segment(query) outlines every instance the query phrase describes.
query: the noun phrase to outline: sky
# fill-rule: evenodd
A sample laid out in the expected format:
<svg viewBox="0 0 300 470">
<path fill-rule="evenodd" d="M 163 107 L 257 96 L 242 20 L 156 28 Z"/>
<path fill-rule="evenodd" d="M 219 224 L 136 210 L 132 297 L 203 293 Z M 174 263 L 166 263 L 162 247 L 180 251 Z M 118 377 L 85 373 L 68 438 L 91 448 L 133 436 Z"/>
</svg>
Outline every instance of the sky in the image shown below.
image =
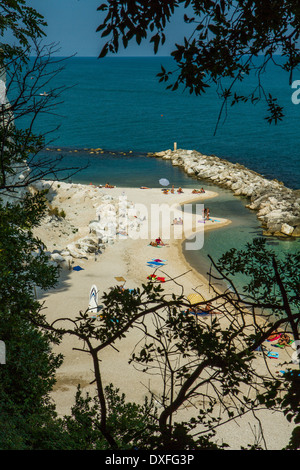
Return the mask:
<svg viewBox="0 0 300 470">
<path fill-rule="evenodd" d="M 47 37 L 46 43 L 59 43 L 60 51 L 55 55 L 66 56 L 75 55 L 79 57 L 83 56 L 94 57 L 98 57 L 106 38 L 101 39 L 101 32 L 96 33 L 96 29 L 101 22 L 101 19 L 105 17 L 105 12 L 101 12 L 97 11 L 97 7 L 104 2 L 101 0 L 28 0 L 27 5 L 35 9 L 43 15 L 48 25 L 45 30 Z M 177 11 L 172 21 L 167 30 L 167 40 L 164 46 L 161 47 L 157 55 L 168 56 L 174 48 L 174 43 L 185 35 L 188 35 L 188 26 L 183 22 L 181 13 Z M 119 56 L 153 56 L 153 45 L 146 41 L 142 42 L 139 47 L 136 43 L 134 38 L 126 50 L 120 48 Z"/>
</svg>

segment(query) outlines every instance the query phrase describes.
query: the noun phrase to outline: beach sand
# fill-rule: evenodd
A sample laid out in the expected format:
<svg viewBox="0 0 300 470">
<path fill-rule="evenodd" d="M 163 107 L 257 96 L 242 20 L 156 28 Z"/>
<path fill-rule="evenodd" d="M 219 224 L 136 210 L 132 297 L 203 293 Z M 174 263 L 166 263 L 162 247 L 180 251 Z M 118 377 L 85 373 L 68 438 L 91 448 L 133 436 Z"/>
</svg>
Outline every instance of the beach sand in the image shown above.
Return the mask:
<svg viewBox="0 0 300 470">
<path fill-rule="evenodd" d="M 114 279 L 120 276 L 126 280 L 125 287 L 130 288 L 140 287 L 154 270 L 147 265 L 148 260 L 157 258 L 166 260 L 166 264 L 156 274 L 167 279 L 176 278 L 176 282 L 167 282 L 161 285 L 167 293 L 181 294 L 183 287 L 185 296 L 197 289 L 207 300 L 212 296 L 206 277 L 194 270 L 186 261 L 182 253 L 181 226 L 172 226 L 169 220 L 162 219 L 159 233 L 148 233 L 148 238 L 117 237 L 113 244 L 107 244 L 101 255 L 92 255 L 85 259 L 75 259 L 72 266 L 79 265 L 84 269 L 79 271 L 63 269 L 57 287 L 46 292 L 38 292 L 38 296 L 43 305 L 49 323 L 61 317 L 75 318 L 80 310 L 87 311 L 91 286 L 95 284 L 99 291 L 100 304 L 102 292 L 108 292 L 110 287 L 123 284 Z M 83 196 L 81 184 L 70 194 L 65 185 L 59 188 L 56 184 L 54 196 L 51 204 L 65 211 L 63 230 L 58 222 L 53 224 L 43 224 L 34 232 L 45 244 L 49 251 L 66 249 L 67 244 L 89 233 L 89 222 L 96 219 L 97 200 L 106 195 L 118 198 L 125 193 L 128 200 L 145 207 L 149 214 L 153 204 L 167 204 L 175 208 L 174 217 L 181 216 L 180 205 L 196 201 L 201 204 L 209 205 L 209 199 L 218 196 L 216 192 L 208 191 L 204 194 L 192 194 L 191 189 L 184 189 L 184 194 L 163 194 L 160 188 L 147 189 L 133 188 L 99 188 L 89 185 L 85 186 Z M 150 389 L 159 395 L 161 382 L 159 377 L 150 376 L 137 370 L 127 362 L 139 338 L 139 332 L 133 331 L 124 339 L 116 343 L 114 348 L 105 349 L 100 357 L 103 381 L 105 385 L 112 383 L 126 395 L 126 400 L 141 404 Z M 59 415 L 68 414 L 73 403 L 78 383 L 84 391 L 94 395 L 92 364 L 89 354 L 75 350 L 83 346 L 71 336 L 66 336 L 60 345 L 54 347 L 54 352 L 63 354 L 64 362 L 57 372 L 57 381 L 52 394 Z M 218 443 L 225 439 L 234 449 L 253 441 L 253 436 L 258 433 L 259 421 L 249 414 L 240 420 L 231 422 L 218 430 Z M 287 444 L 292 427 L 281 414 L 261 412 L 256 415 L 264 424 L 267 449 L 279 449 Z M 220 229 L 231 222 L 218 214 L 211 214 L 211 220 L 204 224 L 198 223 L 199 217 L 196 216 L 197 230 L 205 230 Z M 289 360 L 293 350 L 279 350 L 280 359 L 270 359 L 267 366 L 277 375 L 283 362 Z M 158 248 L 149 246 L 149 242 L 170 229 L 170 239 L 161 237 L 168 245 Z M 196 413 L 197 404 L 182 411 L 178 418 L 186 419 Z M 256 370 L 262 370 L 266 367 L 264 358 L 258 352 Z"/>
</svg>

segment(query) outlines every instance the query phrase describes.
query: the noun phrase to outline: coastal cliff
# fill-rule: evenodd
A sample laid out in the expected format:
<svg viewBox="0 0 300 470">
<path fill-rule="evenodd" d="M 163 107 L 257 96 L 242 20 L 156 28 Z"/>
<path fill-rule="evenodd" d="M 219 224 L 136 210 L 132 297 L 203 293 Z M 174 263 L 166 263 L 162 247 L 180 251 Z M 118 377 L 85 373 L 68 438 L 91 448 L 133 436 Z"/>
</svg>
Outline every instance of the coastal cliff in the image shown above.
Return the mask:
<svg viewBox="0 0 300 470">
<path fill-rule="evenodd" d="M 293 190 L 284 186 L 284 184 L 276 180 L 269 180 L 261 175 L 239 164 L 235 164 L 213 155 L 208 156 L 194 150 L 177 149 L 173 150 L 169 150 L 153 153 L 149 153 L 148 156 L 170 160 L 172 165 L 181 167 L 189 175 L 198 179 L 205 180 L 233 191 L 234 195 L 247 197 L 250 203 L 245 207 L 255 211 L 264 231 L 264 235 L 268 236 L 287 237 L 300 237 L 300 190 Z"/>
</svg>

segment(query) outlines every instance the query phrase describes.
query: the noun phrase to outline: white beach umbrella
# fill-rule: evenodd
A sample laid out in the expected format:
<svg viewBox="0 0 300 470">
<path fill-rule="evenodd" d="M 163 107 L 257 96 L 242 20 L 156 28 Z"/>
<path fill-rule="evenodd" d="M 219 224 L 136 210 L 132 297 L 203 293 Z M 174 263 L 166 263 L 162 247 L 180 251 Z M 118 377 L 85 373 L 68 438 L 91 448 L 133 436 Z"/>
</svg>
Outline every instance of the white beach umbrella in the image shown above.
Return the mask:
<svg viewBox="0 0 300 470">
<path fill-rule="evenodd" d="M 168 186 L 170 184 L 168 180 L 165 178 L 161 178 L 159 181 L 160 185 L 164 186 Z"/>
</svg>

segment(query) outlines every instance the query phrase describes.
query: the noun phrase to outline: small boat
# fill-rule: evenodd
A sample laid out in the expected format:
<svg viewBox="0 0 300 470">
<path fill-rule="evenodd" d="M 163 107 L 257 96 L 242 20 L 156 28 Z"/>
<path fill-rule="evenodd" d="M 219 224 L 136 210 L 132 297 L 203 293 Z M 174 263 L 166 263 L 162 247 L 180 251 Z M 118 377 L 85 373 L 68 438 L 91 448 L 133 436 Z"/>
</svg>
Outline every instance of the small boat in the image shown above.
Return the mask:
<svg viewBox="0 0 300 470">
<path fill-rule="evenodd" d="M 96 286 L 94 284 L 91 288 L 90 292 L 89 301 L 89 311 L 92 313 L 97 313 L 98 309 L 98 290 Z"/>
</svg>

